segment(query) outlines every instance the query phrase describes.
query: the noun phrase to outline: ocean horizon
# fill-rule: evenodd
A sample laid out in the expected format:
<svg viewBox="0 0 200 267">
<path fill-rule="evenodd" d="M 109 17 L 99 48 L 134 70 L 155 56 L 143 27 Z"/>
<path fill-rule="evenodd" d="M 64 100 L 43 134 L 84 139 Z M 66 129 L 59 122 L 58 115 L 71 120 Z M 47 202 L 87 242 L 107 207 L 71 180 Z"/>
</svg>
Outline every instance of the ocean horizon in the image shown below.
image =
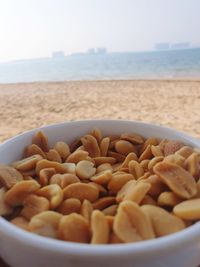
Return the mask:
<svg viewBox="0 0 200 267">
<path fill-rule="evenodd" d="M 26 60 L 13 61 L 13 62 L 0 63 L 0 83 L 15 83 L 38 82 L 90 80 L 121 80 L 125 79 L 129 80 L 140 79 L 148 80 L 155 79 L 187 79 L 200 80 L 200 48 L 194 48 L 192 49 L 159 51 L 139 52 L 128 52 L 118 53 L 73 55 L 60 58 L 49 58 Z"/>
</svg>

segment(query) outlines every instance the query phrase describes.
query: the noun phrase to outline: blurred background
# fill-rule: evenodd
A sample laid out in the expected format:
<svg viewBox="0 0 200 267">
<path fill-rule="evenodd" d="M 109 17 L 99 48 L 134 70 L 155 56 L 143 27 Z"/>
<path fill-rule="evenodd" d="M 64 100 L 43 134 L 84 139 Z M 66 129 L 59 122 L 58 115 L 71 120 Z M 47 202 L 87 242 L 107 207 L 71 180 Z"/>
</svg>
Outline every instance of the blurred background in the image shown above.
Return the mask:
<svg viewBox="0 0 200 267">
<path fill-rule="evenodd" d="M 199 116 L 200 96 L 200 50 L 199 19 L 200 1 L 196 0 L 85 0 L 45 0 L 41 1 L 37 0 L 0 0 L 0 141 L 32 128 L 47 124 L 71 120 L 102 118 L 131 119 L 166 125 L 189 133 L 200 138 L 200 120 Z"/>
</svg>

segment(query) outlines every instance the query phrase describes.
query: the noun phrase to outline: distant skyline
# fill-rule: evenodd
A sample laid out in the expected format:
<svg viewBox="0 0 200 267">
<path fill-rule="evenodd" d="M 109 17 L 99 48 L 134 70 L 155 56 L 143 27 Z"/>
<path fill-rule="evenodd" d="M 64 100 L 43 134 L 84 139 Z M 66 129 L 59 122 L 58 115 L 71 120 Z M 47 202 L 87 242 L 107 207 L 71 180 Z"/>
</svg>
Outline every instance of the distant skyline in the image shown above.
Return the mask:
<svg viewBox="0 0 200 267">
<path fill-rule="evenodd" d="M 12 60 L 31 58 L 50 57 L 53 51 L 63 51 L 67 55 L 79 52 L 84 52 L 93 47 L 106 47 L 109 52 L 153 50 L 156 43 L 180 43 L 189 42 L 195 46 L 200 45 L 199 24 L 199 20 L 200 0 L 94 0 L 25 0 L 0 0 L 0 62 Z"/>
</svg>

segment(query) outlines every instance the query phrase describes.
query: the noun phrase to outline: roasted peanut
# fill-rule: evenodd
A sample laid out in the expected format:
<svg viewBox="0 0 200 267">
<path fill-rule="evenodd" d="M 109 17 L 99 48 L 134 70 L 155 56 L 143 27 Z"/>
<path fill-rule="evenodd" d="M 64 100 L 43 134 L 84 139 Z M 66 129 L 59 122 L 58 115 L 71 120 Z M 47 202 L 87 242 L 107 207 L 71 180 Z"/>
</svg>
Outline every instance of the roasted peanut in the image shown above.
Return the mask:
<svg viewBox="0 0 200 267">
<path fill-rule="evenodd" d="M 93 209 L 97 209 L 101 210 L 104 209 L 109 206 L 116 203 L 115 198 L 116 197 L 107 196 L 109 197 L 104 197 L 100 198 L 92 204 L 93 208 Z"/>
<path fill-rule="evenodd" d="M 155 156 L 154 158 L 149 161 L 148 165 L 148 169 L 151 173 L 153 171 L 153 167 L 159 162 L 163 161 L 164 157 L 162 156 Z"/>
<path fill-rule="evenodd" d="M 86 200 L 84 200 L 81 206 L 80 213 L 86 220 L 90 221 L 92 212 L 93 211 L 93 207 L 90 201 Z"/>
<path fill-rule="evenodd" d="M 47 160 L 56 162 L 61 163 L 62 163 L 62 160 L 60 155 L 57 151 L 57 150 L 54 149 L 50 149 L 46 154 Z"/>
<path fill-rule="evenodd" d="M 57 184 L 63 189 L 69 185 L 71 184 L 80 182 L 80 180 L 76 175 L 69 173 L 65 173 L 67 174 L 57 174 L 53 175 L 50 179 L 50 184 Z"/>
<path fill-rule="evenodd" d="M 98 166 L 105 163 L 108 163 L 112 165 L 116 162 L 116 159 L 112 157 L 94 157 L 93 159 L 96 165 Z"/>
<path fill-rule="evenodd" d="M 125 184 L 129 181 L 134 179 L 133 175 L 132 174 L 124 173 L 120 173 L 120 172 L 113 175 L 113 176 L 109 183 L 108 182 L 108 186 L 107 186 L 110 191 L 114 193 L 117 193 L 124 185 Z"/>
<path fill-rule="evenodd" d="M 151 175 L 145 179 L 145 182 L 147 182 L 151 184 L 151 188 L 149 190 L 148 194 L 149 194 L 154 197 L 158 196 L 159 195 L 164 191 L 165 191 L 166 187 L 165 185 L 160 178 L 156 175 Z"/>
<path fill-rule="evenodd" d="M 111 170 L 109 171 L 113 172 L 113 170 L 111 164 L 107 163 L 105 163 L 100 165 L 99 165 L 96 170 L 97 174 L 102 172 L 103 171 Z"/>
<path fill-rule="evenodd" d="M 128 154 L 125 159 L 123 163 L 121 164 L 120 169 L 123 168 L 129 167 L 128 166 L 130 161 L 134 160 L 137 161 L 138 159 L 136 154 L 132 152 Z"/>
<path fill-rule="evenodd" d="M 176 154 L 180 155 L 186 159 L 187 158 L 194 152 L 192 148 L 188 146 L 182 146 L 180 149 L 175 152 L 175 154 Z"/>
<path fill-rule="evenodd" d="M 11 223 L 24 230 L 29 231 L 29 224 L 28 219 L 27 221 L 24 217 L 18 216 L 20 217 L 17 217 L 11 220 L 10 223 Z"/>
<path fill-rule="evenodd" d="M 167 142 L 164 147 L 164 155 L 167 156 L 171 154 L 173 154 L 181 148 L 183 147 L 183 143 L 179 141 L 171 141 L 171 140 Z"/>
<path fill-rule="evenodd" d="M 182 167 L 184 167 L 185 158 L 184 157 L 180 155 L 175 153 L 176 154 L 167 155 L 169 156 L 164 157 L 164 161 L 163 159 L 164 162 L 168 162 L 176 164 Z"/>
<path fill-rule="evenodd" d="M 13 207 L 19 206 L 22 205 L 22 204 L 24 200 L 29 194 L 33 193 L 39 189 L 40 187 L 40 185 L 34 180 L 28 180 L 24 181 L 21 181 L 17 183 L 10 189 L 5 193 L 5 199 L 6 203 Z"/>
<path fill-rule="evenodd" d="M 100 149 L 98 144 L 96 138 L 91 135 L 85 135 L 85 136 L 81 138 L 81 141 L 86 151 L 88 151 L 89 155 L 89 156 L 94 157 L 100 157 Z"/>
<path fill-rule="evenodd" d="M 79 161 L 86 160 L 87 160 L 89 153 L 86 151 L 79 150 L 77 151 L 76 151 L 71 154 L 67 157 L 66 162 L 71 163 L 75 163 L 76 165 Z"/>
<path fill-rule="evenodd" d="M 153 229 L 150 221 L 148 217 L 141 209 L 136 203 L 129 201 L 125 201 L 120 204 L 116 215 L 114 221 L 113 229 L 115 234 L 117 235 L 119 239 L 126 243 L 139 241 L 144 240 L 151 239 L 155 237 Z"/>
<path fill-rule="evenodd" d="M 48 145 L 48 139 L 46 135 L 45 136 L 44 132 L 40 131 L 38 132 L 34 135 L 32 140 L 32 144 L 36 144 L 38 146 L 43 150 L 41 151 L 47 152 L 49 150 Z"/>
<path fill-rule="evenodd" d="M 100 153 L 102 157 L 106 157 L 108 152 L 110 142 L 110 138 L 108 137 L 104 137 L 106 138 L 103 138 L 100 144 Z"/>
<path fill-rule="evenodd" d="M 131 173 L 135 179 L 137 179 L 144 175 L 144 171 L 140 164 L 136 161 L 135 160 L 131 160 L 128 165 L 130 175 Z"/>
<path fill-rule="evenodd" d="M 61 204 L 57 209 L 58 212 L 64 215 L 67 215 L 73 213 L 78 213 L 80 212 L 81 204 L 80 200 L 75 198 L 71 198 L 67 199 L 61 203 Z"/>
<path fill-rule="evenodd" d="M 70 185 L 69 185 L 63 190 L 64 194 L 64 199 L 71 198 L 76 198 L 80 200 L 81 201 L 86 200 L 84 199 L 91 201 L 89 202 L 93 202 L 98 199 L 99 193 L 98 189 L 90 185 L 81 183 L 75 183 Z"/>
<path fill-rule="evenodd" d="M 197 192 L 197 188 L 195 180 L 191 174 L 178 165 L 166 162 L 162 162 L 155 165 L 153 169 L 153 170 L 172 191 L 180 197 L 183 198 L 188 199 L 194 196 Z"/>
<path fill-rule="evenodd" d="M 88 221 L 83 217 L 82 216 L 75 213 L 71 213 L 73 214 L 67 215 L 62 217 L 59 224 L 58 235 L 59 233 L 59 238 L 63 240 L 72 242 L 89 243 L 91 234 L 90 233 L 90 229 Z"/>
<path fill-rule="evenodd" d="M 102 131 L 101 133 L 100 129 L 96 128 L 94 128 L 89 134 L 96 138 L 97 142 L 100 143 L 102 139 Z"/>
<path fill-rule="evenodd" d="M 76 172 L 77 176 L 81 179 L 88 179 L 93 176 L 96 172 L 96 168 L 95 168 L 93 163 L 89 161 L 85 160 L 81 160 L 83 161 L 79 161 L 76 166 Z"/>
<path fill-rule="evenodd" d="M 29 171 L 35 168 L 36 164 L 39 160 L 44 159 L 39 155 L 34 155 L 32 156 L 31 156 L 27 158 L 17 161 L 16 161 L 12 163 L 12 167 L 13 167 L 19 171 L 20 171 L 24 172 Z"/>
<path fill-rule="evenodd" d="M 115 148 L 116 152 L 117 152 L 121 154 L 126 156 L 130 153 L 133 152 L 136 154 L 137 154 L 137 150 L 134 145 L 130 142 L 125 140 L 120 140 L 115 143 Z"/>
<path fill-rule="evenodd" d="M 182 201 L 182 199 L 177 196 L 174 192 L 164 192 L 160 194 L 157 201 L 158 201 L 158 205 L 163 206 L 169 206 L 173 207 Z"/>
<path fill-rule="evenodd" d="M 102 210 L 102 211 L 105 215 L 114 216 L 115 216 L 117 211 L 118 205 L 112 205 L 108 207 Z"/>
<path fill-rule="evenodd" d="M 151 145 L 148 145 L 144 151 L 142 153 L 139 158 L 139 162 L 143 162 L 141 161 L 148 159 L 152 159 L 153 155 L 151 149 Z"/>
<path fill-rule="evenodd" d="M 189 173 L 195 178 L 199 178 L 200 174 L 200 170 L 199 157 L 197 153 L 192 153 L 185 161 L 184 166 Z"/>
<path fill-rule="evenodd" d="M 53 168 L 57 171 L 56 172 L 63 174 L 63 173 L 67 173 L 71 172 L 69 170 L 69 166 L 65 163 L 62 164 L 57 162 L 49 161 L 45 159 L 38 161 L 36 165 L 36 172 L 38 176 L 40 172 L 40 171 L 45 168 Z M 75 169 L 75 164 L 74 167 Z"/>
<path fill-rule="evenodd" d="M 55 150 L 59 153 L 60 157 L 64 160 L 70 155 L 70 149 L 67 143 L 60 141 L 56 143 L 54 147 Z"/>
<path fill-rule="evenodd" d="M 154 157 L 163 157 L 164 156 L 162 151 L 159 146 L 151 145 L 151 151 Z"/>
<path fill-rule="evenodd" d="M 44 197 L 48 199 L 50 203 L 50 208 L 53 209 L 57 208 L 62 202 L 63 200 L 63 192 L 59 185 L 55 184 L 50 184 L 52 185 L 48 185 L 40 189 L 36 192 L 37 194 L 38 195 Z"/>
<path fill-rule="evenodd" d="M 101 212 L 97 210 L 96 210 L 92 212 L 91 223 L 92 236 L 91 243 L 94 244 L 107 244 L 109 240 L 109 226 L 106 218 L 104 214 Z"/>
<path fill-rule="evenodd" d="M 12 209 L 5 201 L 5 196 L 6 190 L 3 186 L 1 189 L 0 187 L 0 216 L 8 215 L 12 213 Z"/>
<path fill-rule="evenodd" d="M 112 178 L 112 172 L 110 170 L 107 170 L 103 171 L 99 173 L 98 173 L 90 178 L 90 180 L 98 184 L 103 185 L 108 184 Z"/>
<path fill-rule="evenodd" d="M 199 220 L 200 218 L 200 198 L 196 198 L 198 199 L 193 199 L 184 201 L 176 205 L 173 210 L 174 214 L 180 218 L 186 220 Z"/>
<path fill-rule="evenodd" d="M 149 139 L 148 137 L 142 145 L 141 149 L 140 150 L 140 154 L 142 154 L 145 150 L 147 147 L 147 146 L 151 145 L 150 146 L 152 145 L 157 146 L 159 143 L 158 139 L 154 137 L 149 137 Z"/>
<path fill-rule="evenodd" d="M 39 182 L 41 185 L 42 186 L 46 186 L 48 184 L 51 177 L 56 174 L 56 172 L 54 168 L 46 168 L 42 169 L 39 173 Z"/>
<path fill-rule="evenodd" d="M 126 156 L 116 152 L 112 151 L 108 151 L 108 156 L 114 158 L 116 158 L 114 159 L 118 162 L 124 162 L 124 161 L 126 158 Z"/>
<path fill-rule="evenodd" d="M 29 224 L 29 230 L 34 233 L 44 236 L 53 238 L 57 238 L 58 236 L 58 229 L 59 223 L 62 217 L 63 216 L 59 213 L 52 211 L 44 211 L 32 217 Z"/>
<path fill-rule="evenodd" d="M 157 206 L 157 202 L 150 196 L 147 194 L 147 196 L 146 194 L 140 204 L 143 205 L 150 204 L 148 205 L 153 205 Z"/>
<path fill-rule="evenodd" d="M 16 183 L 23 180 L 23 177 L 21 173 L 12 167 L 11 167 L 4 165 L 0 165 L 0 184 L 4 185 L 8 189 L 15 185 Z"/>
<path fill-rule="evenodd" d="M 37 196 L 32 194 L 33 195 L 29 195 L 24 199 L 23 203 L 23 207 L 24 207 L 21 212 L 21 215 L 28 220 L 30 220 L 33 216 L 49 209 L 49 202 L 46 198 Z"/>
<path fill-rule="evenodd" d="M 28 157 L 38 154 L 39 155 L 43 158 L 46 159 L 46 155 L 44 151 L 38 146 L 35 144 L 31 144 L 33 145 L 30 145 L 26 148 L 25 155 Z"/>
<path fill-rule="evenodd" d="M 139 135 L 132 133 L 123 133 L 125 134 L 121 134 L 120 138 L 124 140 L 130 141 L 132 143 L 137 145 L 139 144 L 143 144 L 144 142 L 143 138 Z"/>
<path fill-rule="evenodd" d="M 165 236 L 166 235 L 171 234 L 184 229 L 185 227 L 185 225 L 183 221 L 179 218 L 171 214 L 162 208 L 156 206 L 150 205 L 145 205 L 141 207 L 141 209 L 150 219 L 152 223 L 154 231 L 157 237 Z"/>
</svg>

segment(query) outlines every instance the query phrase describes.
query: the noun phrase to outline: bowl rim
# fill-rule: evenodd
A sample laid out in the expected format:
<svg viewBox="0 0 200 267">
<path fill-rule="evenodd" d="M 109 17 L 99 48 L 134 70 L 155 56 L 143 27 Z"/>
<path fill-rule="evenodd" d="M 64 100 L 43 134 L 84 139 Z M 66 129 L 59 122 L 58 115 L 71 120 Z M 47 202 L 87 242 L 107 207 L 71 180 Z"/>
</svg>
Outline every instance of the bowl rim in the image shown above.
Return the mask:
<svg viewBox="0 0 200 267">
<path fill-rule="evenodd" d="M 51 238 L 40 236 L 26 231 L 12 224 L 0 216 L 0 232 L 3 231 L 5 235 L 20 242 L 39 248 L 54 252 L 74 255 L 89 256 L 116 256 L 116 257 L 130 254 L 139 256 L 144 254 L 146 255 L 157 252 L 174 251 L 178 247 L 189 246 L 200 240 L 200 221 L 191 226 L 179 232 L 155 239 L 133 243 L 123 244 L 112 244 L 98 245 L 84 244 L 51 239 Z M 131 120 L 125 120 L 97 119 L 95 120 L 88 120 L 68 121 L 60 123 L 52 124 L 32 129 L 33 130 L 26 131 L 7 140 L 0 144 L 1 147 L 9 143 L 15 142 L 16 139 L 20 139 L 27 135 L 39 130 L 44 130 L 48 128 L 64 126 L 66 124 L 76 124 L 88 122 L 93 123 L 98 122 L 127 123 L 131 123 L 147 127 L 153 127 L 164 130 L 173 134 L 178 137 L 184 138 L 187 140 L 200 147 L 200 141 L 197 139 L 185 133 L 172 128 L 166 127 L 161 125 Z M 0 238 L 0 244 L 1 242 L 1 236 Z"/>
</svg>

